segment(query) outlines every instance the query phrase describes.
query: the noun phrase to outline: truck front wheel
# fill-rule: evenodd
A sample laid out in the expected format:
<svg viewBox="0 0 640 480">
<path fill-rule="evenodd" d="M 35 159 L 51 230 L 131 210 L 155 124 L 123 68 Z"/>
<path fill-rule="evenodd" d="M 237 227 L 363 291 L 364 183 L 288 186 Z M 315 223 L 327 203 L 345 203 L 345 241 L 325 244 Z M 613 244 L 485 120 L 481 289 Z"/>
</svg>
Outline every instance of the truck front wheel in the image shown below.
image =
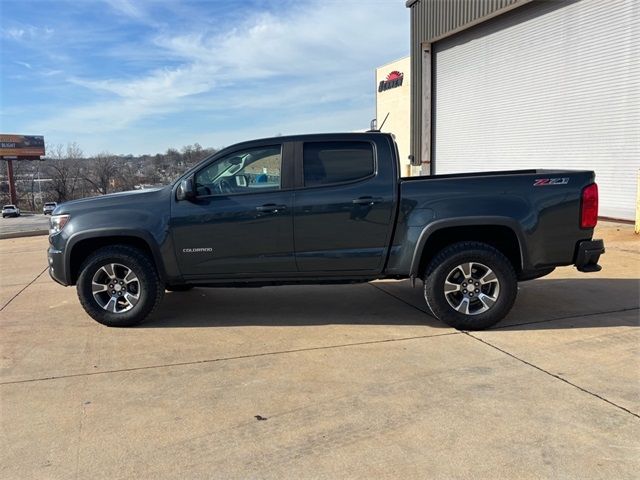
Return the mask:
<svg viewBox="0 0 640 480">
<path fill-rule="evenodd" d="M 424 291 L 425 299 L 434 316 L 456 329 L 465 330 L 481 330 L 496 324 L 506 316 L 513 306 L 517 293 L 517 277 L 511 262 L 498 250 L 486 244 L 478 242 L 459 242 L 445 248 L 435 256 L 426 269 L 424 280 Z"/>
<path fill-rule="evenodd" d="M 82 264 L 77 284 L 77 293 L 83 308 L 93 319 L 102 324 L 114 327 L 126 327 L 138 324 L 151 314 L 162 299 L 164 288 L 154 265 L 149 256 L 139 249 L 123 245 L 103 247 L 90 255 Z"/>
</svg>

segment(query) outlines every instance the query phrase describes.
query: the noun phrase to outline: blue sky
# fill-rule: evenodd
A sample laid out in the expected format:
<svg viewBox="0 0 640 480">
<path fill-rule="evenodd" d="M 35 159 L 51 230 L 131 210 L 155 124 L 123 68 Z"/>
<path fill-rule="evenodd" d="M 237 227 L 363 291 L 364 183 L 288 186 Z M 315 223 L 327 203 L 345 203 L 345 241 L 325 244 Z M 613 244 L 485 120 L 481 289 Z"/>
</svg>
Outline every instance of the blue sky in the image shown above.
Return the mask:
<svg viewBox="0 0 640 480">
<path fill-rule="evenodd" d="M 236 0 L 182 1 L 134 0 L 14 1 L 0 0 L 0 65 L 2 69 L 0 129 L 2 133 L 42 134 L 48 143 L 78 142 L 87 155 L 105 151 L 120 154 L 154 153 L 197 142 L 204 146 L 221 147 L 246 139 L 283 134 L 364 129 L 375 114 L 375 67 L 409 54 L 409 13 L 402 0 Z"/>
</svg>

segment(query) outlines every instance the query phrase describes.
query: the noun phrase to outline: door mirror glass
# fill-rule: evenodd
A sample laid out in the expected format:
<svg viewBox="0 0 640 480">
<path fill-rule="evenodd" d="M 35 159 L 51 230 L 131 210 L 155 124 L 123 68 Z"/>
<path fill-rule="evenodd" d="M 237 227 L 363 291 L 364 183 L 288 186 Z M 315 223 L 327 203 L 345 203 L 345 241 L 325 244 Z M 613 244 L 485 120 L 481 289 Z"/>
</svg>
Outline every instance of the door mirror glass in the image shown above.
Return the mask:
<svg viewBox="0 0 640 480">
<path fill-rule="evenodd" d="M 196 194 L 194 188 L 194 184 L 193 177 L 189 177 L 181 181 L 177 189 L 176 194 L 176 198 L 178 201 L 185 200 L 190 200 L 196 197 Z"/>
</svg>

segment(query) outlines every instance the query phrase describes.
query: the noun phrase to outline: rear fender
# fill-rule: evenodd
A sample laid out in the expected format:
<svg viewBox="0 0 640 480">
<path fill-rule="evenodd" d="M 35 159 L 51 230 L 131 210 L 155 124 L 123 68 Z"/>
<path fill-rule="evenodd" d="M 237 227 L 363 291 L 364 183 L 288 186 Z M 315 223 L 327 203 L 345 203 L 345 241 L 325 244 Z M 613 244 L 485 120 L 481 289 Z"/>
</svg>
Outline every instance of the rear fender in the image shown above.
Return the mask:
<svg viewBox="0 0 640 480">
<path fill-rule="evenodd" d="M 484 226 L 488 227 L 495 226 L 507 227 L 514 233 L 518 241 L 518 245 L 520 254 L 520 267 L 524 269 L 528 262 L 525 237 L 522 231 L 520 224 L 512 218 L 499 216 L 475 216 L 473 217 L 460 217 L 447 219 L 437 220 L 429 224 L 422 230 L 415 248 L 413 254 L 410 271 L 410 278 L 416 278 L 419 274 L 420 265 L 425 246 L 426 246 L 430 237 L 436 232 L 447 228 L 456 227 Z"/>
</svg>

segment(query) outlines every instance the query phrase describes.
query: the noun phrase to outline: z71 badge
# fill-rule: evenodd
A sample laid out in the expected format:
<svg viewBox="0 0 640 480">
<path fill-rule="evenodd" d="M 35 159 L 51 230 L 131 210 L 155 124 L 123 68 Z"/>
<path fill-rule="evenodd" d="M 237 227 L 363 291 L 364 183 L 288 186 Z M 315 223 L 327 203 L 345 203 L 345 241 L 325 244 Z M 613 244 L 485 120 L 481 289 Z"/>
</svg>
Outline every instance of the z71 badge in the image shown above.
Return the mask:
<svg viewBox="0 0 640 480">
<path fill-rule="evenodd" d="M 566 178 L 549 178 L 535 179 L 534 182 L 533 186 L 537 186 L 558 185 L 565 185 L 569 183 L 569 178 L 564 177 Z"/>
</svg>

